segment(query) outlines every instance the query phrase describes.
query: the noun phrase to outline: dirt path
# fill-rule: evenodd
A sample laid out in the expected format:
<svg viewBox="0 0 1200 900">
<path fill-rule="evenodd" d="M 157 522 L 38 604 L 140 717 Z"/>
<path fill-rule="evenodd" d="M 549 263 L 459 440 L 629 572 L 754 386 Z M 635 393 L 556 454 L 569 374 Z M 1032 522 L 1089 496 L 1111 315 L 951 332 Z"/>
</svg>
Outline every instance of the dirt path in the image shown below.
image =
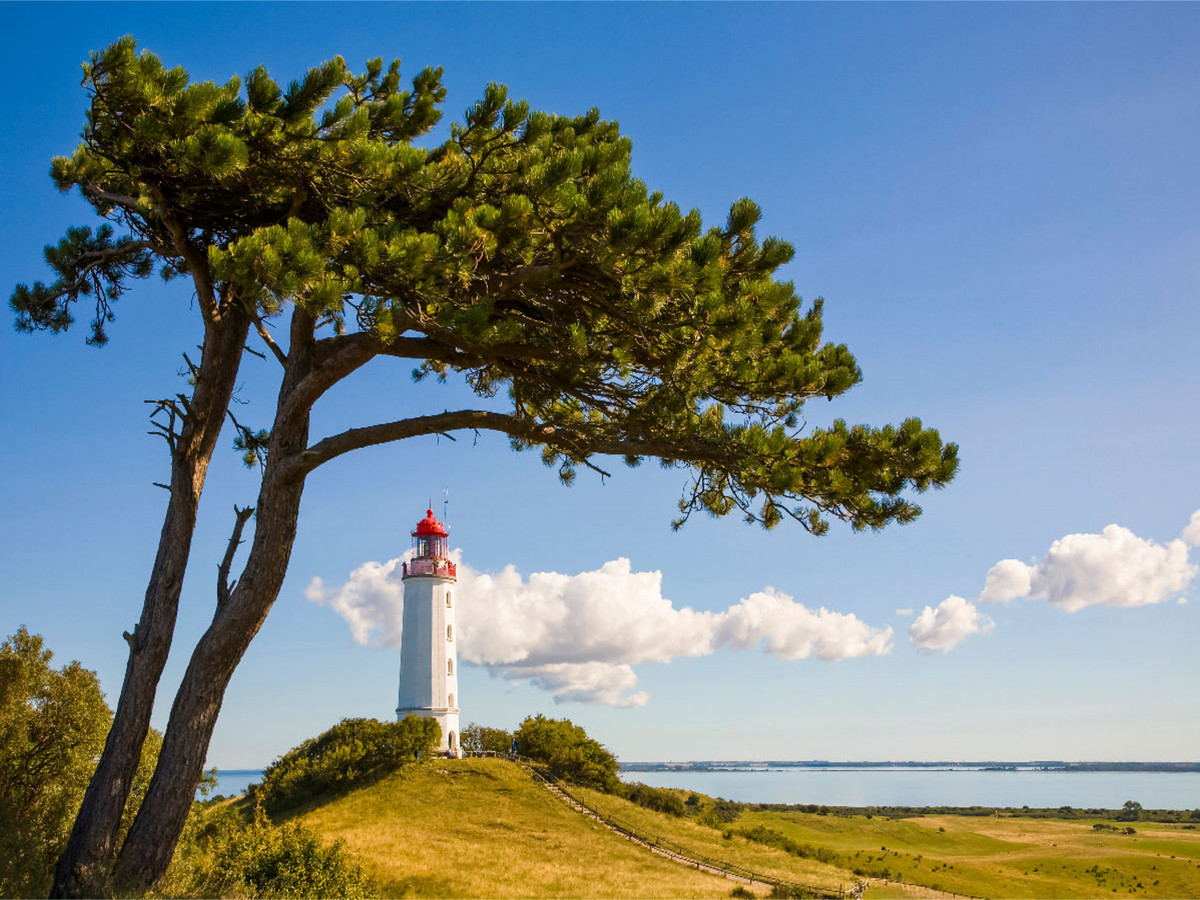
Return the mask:
<svg viewBox="0 0 1200 900">
<path fill-rule="evenodd" d="M 870 900 L 870 888 L 874 887 L 885 888 L 892 894 L 899 893 L 906 897 L 925 900 L 962 900 L 965 895 L 940 890 L 926 886 L 903 882 L 896 882 L 878 878 L 869 878 L 867 887 L 866 898 Z"/>
<path fill-rule="evenodd" d="M 696 858 L 646 839 L 616 825 L 578 801 L 551 782 L 543 778 L 529 766 L 523 766 L 535 781 L 539 782 L 560 800 L 576 811 L 626 839 L 670 860 L 697 870 L 726 878 L 745 885 L 769 891 L 776 887 L 779 882 L 757 879 L 749 875 L 735 872 L 716 863 Z M 842 896 L 847 900 L 861 900 L 862 890 L 862 884 L 856 889 L 851 889 Z M 825 892 L 826 897 L 838 897 L 838 891 Z M 930 894 L 931 897 L 941 897 L 943 894 Z"/>
</svg>

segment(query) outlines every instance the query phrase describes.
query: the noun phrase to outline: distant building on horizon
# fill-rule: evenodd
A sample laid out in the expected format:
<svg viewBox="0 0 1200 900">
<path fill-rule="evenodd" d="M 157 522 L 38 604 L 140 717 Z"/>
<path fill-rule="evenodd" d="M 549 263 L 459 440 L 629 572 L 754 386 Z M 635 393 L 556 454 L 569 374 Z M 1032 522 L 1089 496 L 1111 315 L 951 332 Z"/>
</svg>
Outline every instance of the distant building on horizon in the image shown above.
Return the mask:
<svg viewBox="0 0 1200 900">
<path fill-rule="evenodd" d="M 448 531 L 434 516 L 431 508 L 412 533 L 414 556 L 403 564 L 404 595 L 397 721 L 412 714 L 437 720 L 442 732 L 440 752 L 461 757 L 457 679 L 457 661 L 454 613 L 455 607 L 456 565 L 448 557 Z"/>
</svg>

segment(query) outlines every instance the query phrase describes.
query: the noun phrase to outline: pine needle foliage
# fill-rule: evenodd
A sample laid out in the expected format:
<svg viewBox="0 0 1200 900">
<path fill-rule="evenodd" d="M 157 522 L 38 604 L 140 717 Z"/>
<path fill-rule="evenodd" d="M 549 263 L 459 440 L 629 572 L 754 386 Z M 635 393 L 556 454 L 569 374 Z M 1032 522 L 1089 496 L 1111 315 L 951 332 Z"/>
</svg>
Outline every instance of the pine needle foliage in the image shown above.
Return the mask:
<svg viewBox="0 0 1200 900">
<path fill-rule="evenodd" d="M 565 482 L 605 453 L 635 464 L 648 457 L 691 470 L 676 526 L 698 509 L 721 517 L 734 511 L 769 528 L 788 516 L 816 535 L 840 518 L 857 530 L 913 520 L 921 510 L 907 495 L 949 483 L 957 469 L 957 449 L 913 417 L 896 426 L 805 427 L 805 403 L 838 396 L 859 382 L 862 373 L 847 347 L 822 341 L 822 300 L 805 304 L 779 272 L 794 256 L 787 241 L 757 235 L 760 208 L 746 197 L 734 201 L 723 224 L 705 227 L 697 210 L 684 211 L 631 175 L 631 141 L 595 110 L 569 117 L 534 110 L 491 83 L 440 144 L 416 144 L 439 121 L 445 92 L 440 69 L 424 69 L 402 90 L 399 64 L 372 60 L 357 74 L 338 56 L 282 88 L 262 67 L 223 83 L 193 81 L 126 37 L 90 58 L 83 80 L 91 100 L 82 142 L 72 155 L 54 159 L 51 173 L 60 190 L 78 189 L 108 225 L 73 229 L 46 253 L 56 280 L 17 286 L 10 300 L 19 329 L 60 331 L 70 326 L 77 303 L 93 302 L 91 343 L 103 343 L 128 283 L 157 269 L 167 278 L 189 273 L 201 287 L 201 306 L 241 305 L 260 327 L 291 308 L 309 313 L 335 352 L 339 336 L 372 345 L 374 354 L 416 359 L 415 378 L 461 376 L 481 398 L 496 398 L 481 415 L 432 421 L 428 429 L 487 428 L 507 433 L 516 449 L 537 448 Z M 396 438 L 384 429 L 323 447 L 300 464 L 306 470 L 349 449 Z"/>
</svg>

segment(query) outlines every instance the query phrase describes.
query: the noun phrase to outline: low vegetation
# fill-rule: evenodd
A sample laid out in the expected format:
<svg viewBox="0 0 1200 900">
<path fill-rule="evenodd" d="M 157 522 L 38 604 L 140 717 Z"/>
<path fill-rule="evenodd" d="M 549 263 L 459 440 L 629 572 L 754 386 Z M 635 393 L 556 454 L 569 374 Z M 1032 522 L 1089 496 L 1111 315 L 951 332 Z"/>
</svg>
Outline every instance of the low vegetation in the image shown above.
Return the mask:
<svg viewBox="0 0 1200 900">
<path fill-rule="evenodd" d="M 398 722 L 382 722 L 372 719 L 346 719 L 317 737 L 304 742 L 275 761 L 264 772 L 262 783 L 251 786 L 250 801 L 263 806 L 271 814 L 276 815 L 300 804 L 343 792 L 352 787 L 396 770 L 404 765 L 429 756 L 441 741 L 440 728 L 435 720 L 409 716 Z"/>
<path fill-rule="evenodd" d="M 1200 809 L 1145 809 L 1137 801 L 1127 801 L 1120 809 L 1084 808 L 1065 806 L 1051 808 L 975 806 L 881 806 L 853 807 L 819 804 L 746 804 L 747 808 L 759 811 L 784 813 L 799 812 L 824 816 L 863 817 L 870 819 L 877 816 L 896 819 L 918 818 L 932 816 L 989 817 L 1014 817 L 1040 819 L 1081 820 L 1112 819 L 1118 821 L 1146 821 L 1200 825 Z"/>
<path fill-rule="evenodd" d="M 315 832 L 295 822 L 275 827 L 259 807 L 247 822 L 246 810 L 229 804 L 198 805 L 189 819 L 162 891 L 165 896 L 188 897 L 273 897 L 346 898 L 350 900 L 380 897 L 379 890 L 341 841 L 328 844 Z"/>
</svg>

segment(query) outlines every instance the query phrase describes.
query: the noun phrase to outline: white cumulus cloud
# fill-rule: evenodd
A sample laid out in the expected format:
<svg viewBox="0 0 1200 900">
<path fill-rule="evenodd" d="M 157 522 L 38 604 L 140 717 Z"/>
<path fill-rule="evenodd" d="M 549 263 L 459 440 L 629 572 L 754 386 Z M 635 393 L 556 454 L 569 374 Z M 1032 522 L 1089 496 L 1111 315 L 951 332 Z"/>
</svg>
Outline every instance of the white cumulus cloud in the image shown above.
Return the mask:
<svg viewBox="0 0 1200 900">
<path fill-rule="evenodd" d="M 1182 533 L 1181 538 L 1184 542 L 1194 547 L 1200 546 L 1200 509 L 1192 514 L 1189 523 Z"/>
<path fill-rule="evenodd" d="M 787 595 L 770 589 L 751 595 L 724 611 L 715 613 L 676 606 L 661 594 L 661 572 L 633 572 L 627 558 L 607 562 L 598 569 L 573 575 L 539 571 L 525 578 L 512 565 L 494 574 L 480 573 L 459 562 L 456 598 L 460 658 L 508 679 L 527 681 L 552 693 L 558 702 L 576 701 L 628 707 L 645 705 L 650 695 L 637 689 L 635 665 L 708 655 L 723 645 L 738 650 L 757 648 L 789 661 L 812 656 L 825 660 L 884 654 L 891 650 L 892 629 L 871 627 L 853 615 L 806 607 Z M 400 558 L 383 563 L 367 562 L 355 569 L 346 583 L 332 590 L 315 577 L 306 591 L 309 600 L 335 609 L 346 621 L 357 643 L 399 648 L 402 637 L 403 582 L 400 577 Z"/>
<path fill-rule="evenodd" d="M 987 573 L 985 587 L 978 599 L 983 603 L 1000 602 L 1005 603 L 1030 594 L 1034 568 L 1016 559 L 1003 559 Z"/>
<path fill-rule="evenodd" d="M 1043 558 L 1030 566 L 1015 560 L 1002 560 L 989 571 L 980 600 L 984 602 L 1005 602 L 1022 597 L 1039 597 L 1064 610 L 1074 612 L 1089 606 L 1134 607 L 1160 603 L 1173 597 L 1187 586 L 1197 573 L 1197 566 L 1188 563 L 1188 547 L 1183 537 L 1161 544 L 1140 537 L 1122 526 L 1110 524 L 1099 534 L 1071 534 L 1056 540 Z"/>
<path fill-rule="evenodd" d="M 716 617 L 715 643 L 743 650 L 762 645 L 764 651 L 790 661 L 814 655 L 824 661 L 869 655 L 884 655 L 891 651 L 892 628 L 872 628 L 852 614 L 832 612 L 824 608 L 813 611 L 794 601 L 791 597 L 769 588 L 749 596 Z"/>
<path fill-rule="evenodd" d="M 932 651 L 948 651 L 970 635 L 986 633 L 992 630 L 994 623 L 991 618 L 979 612 L 976 606 L 962 597 L 952 595 L 939 604 L 936 609 L 926 606 L 909 628 L 909 641 L 915 648 Z"/>
<path fill-rule="evenodd" d="M 1090 606 L 1133 607 L 1157 604 L 1175 598 L 1181 606 L 1188 601 L 1178 593 L 1186 589 L 1200 571 L 1200 567 L 1188 561 L 1189 546 L 1200 546 L 1200 511 L 1194 512 L 1179 538 L 1161 544 L 1139 536 L 1117 524 L 1108 525 L 1098 534 L 1069 534 L 1053 542 L 1045 556 L 1029 564 L 1016 559 L 1002 559 L 988 571 L 978 603 L 1007 603 L 1020 598 L 1041 598 L 1061 609 L 1072 613 Z M 919 648 L 948 650 L 969 634 L 991 630 L 994 623 L 961 597 L 951 596 L 935 609 L 927 606 L 909 628 L 910 643 Z"/>
</svg>

